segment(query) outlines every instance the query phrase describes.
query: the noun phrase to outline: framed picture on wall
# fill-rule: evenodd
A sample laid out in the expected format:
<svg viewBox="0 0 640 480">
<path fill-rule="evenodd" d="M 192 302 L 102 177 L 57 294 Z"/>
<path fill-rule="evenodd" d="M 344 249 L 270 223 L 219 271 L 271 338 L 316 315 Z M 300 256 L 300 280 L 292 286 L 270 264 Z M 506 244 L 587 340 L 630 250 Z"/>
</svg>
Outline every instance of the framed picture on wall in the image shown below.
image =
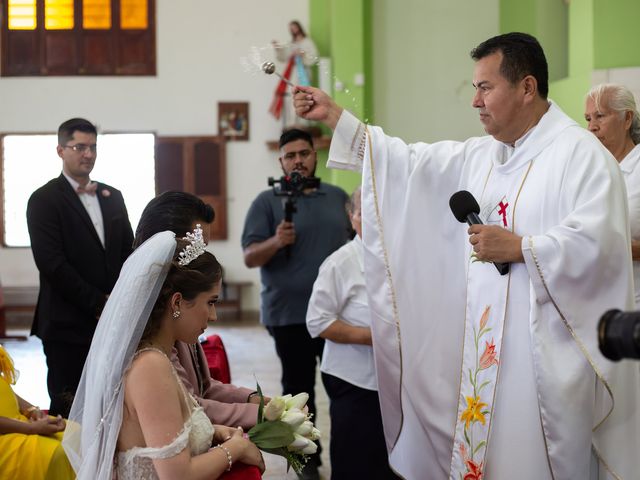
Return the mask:
<svg viewBox="0 0 640 480">
<path fill-rule="evenodd" d="M 219 135 L 223 135 L 228 140 L 249 140 L 249 106 L 248 102 L 218 102 L 218 127 Z"/>
</svg>

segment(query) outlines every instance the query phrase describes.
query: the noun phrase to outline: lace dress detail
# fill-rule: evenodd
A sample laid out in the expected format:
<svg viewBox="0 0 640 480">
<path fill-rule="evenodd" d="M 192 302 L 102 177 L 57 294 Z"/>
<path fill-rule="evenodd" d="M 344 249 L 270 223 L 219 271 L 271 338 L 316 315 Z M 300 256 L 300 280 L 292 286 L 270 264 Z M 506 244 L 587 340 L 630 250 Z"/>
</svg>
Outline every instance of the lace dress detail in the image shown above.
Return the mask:
<svg viewBox="0 0 640 480">
<path fill-rule="evenodd" d="M 214 432 L 214 428 L 202 407 L 198 405 L 194 398 L 186 392 L 174 369 L 172 370 L 188 404 L 191 408 L 191 415 L 185 422 L 182 430 L 171 443 L 162 447 L 134 447 L 128 450 L 116 453 L 116 464 L 115 469 L 118 480 L 157 480 L 158 476 L 151 460 L 169 458 L 179 454 L 188 446 L 192 457 L 204 453 L 210 448 Z M 151 348 L 138 351 L 136 355 L 144 351 L 152 350 L 164 354 L 161 350 Z"/>
</svg>

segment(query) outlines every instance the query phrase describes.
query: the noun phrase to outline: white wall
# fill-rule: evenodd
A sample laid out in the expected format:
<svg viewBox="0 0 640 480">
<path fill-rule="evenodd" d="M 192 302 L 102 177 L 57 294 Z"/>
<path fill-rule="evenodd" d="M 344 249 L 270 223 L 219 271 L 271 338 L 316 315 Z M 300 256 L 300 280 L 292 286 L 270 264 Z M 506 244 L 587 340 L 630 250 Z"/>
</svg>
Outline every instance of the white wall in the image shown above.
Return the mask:
<svg viewBox="0 0 640 480">
<path fill-rule="evenodd" d="M 151 78 L 10 78 L 0 77 L 0 132 L 54 132 L 61 122 L 73 116 L 86 116 L 106 131 L 153 131 L 162 135 L 216 134 L 217 101 L 250 101 L 250 142 L 228 142 L 227 153 L 229 241 L 212 243 L 211 248 L 224 264 L 229 280 L 253 280 L 254 287 L 245 298 L 246 309 L 258 309 L 259 278 L 257 270 L 247 270 L 242 261 L 240 239 L 245 214 L 255 195 L 266 187 L 266 178 L 280 174 L 275 153 L 267 150 L 265 141 L 277 139 L 280 126 L 267 112 L 276 80 L 259 73 L 247 73 L 241 64 L 241 59 L 250 55 L 252 46 L 268 53 L 271 39 L 287 40 L 287 21 L 298 19 L 308 26 L 308 3 L 300 0 L 237 0 L 233 2 L 214 2 L 210 0 L 157 0 L 157 28 L 158 76 Z M 471 83 L 473 63 L 467 55 L 473 46 L 498 32 L 498 0 L 486 0 L 480 9 L 463 0 L 373 0 L 373 90 L 376 121 L 390 133 L 411 140 L 459 139 L 483 133 L 470 103 L 473 90 Z M 0 278 L 6 286 L 32 286 L 38 283 L 37 272 L 29 249 L 0 249 Z"/>
<path fill-rule="evenodd" d="M 252 200 L 258 192 L 266 188 L 267 177 L 280 174 L 276 154 L 266 148 L 265 141 L 278 139 L 280 126 L 267 112 L 277 80 L 258 72 L 248 73 L 241 63 L 241 58 L 249 56 L 253 47 L 261 48 L 269 55 L 271 39 L 286 41 L 289 37 L 287 25 L 292 18 L 308 26 L 308 3 L 300 0 L 236 0 L 232 2 L 217 2 L 209 0 L 157 0 L 157 77 L 91 77 L 0 78 L 0 132 L 54 132 L 62 121 L 75 116 L 84 116 L 96 123 L 105 131 L 153 131 L 160 135 L 217 135 L 217 101 L 248 101 L 250 105 L 250 142 L 229 142 L 227 148 L 227 176 L 229 241 L 212 243 L 211 247 L 224 265 L 229 279 L 252 280 L 255 286 L 246 299 L 246 308 L 258 309 L 258 271 L 245 268 L 242 260 L 240 238 L 244 217 Z M 0 279 L 5 286 L 32 286 L 38 284 L 38 274 L 29 249 L 0 249 Z"/>
<path fill-rule="evenodd" d="M 612 83 L 626 86 L 633 94 L 636 101 L 636 105 L 640 106 L 640 67 L 629 67 L 625 68 L 616 68 L 600 70 L 594 70 L 592 73 L 592 78 L 591 85 L 594 86 L 603 83 Z"/>
<path fill-rule="evenodd" d="M 474 63 L 469 56 L 470 50 L 483 40 L 498 34 L 498 0 L 489 0 L 478 3 L 464 0 L 373 0 L 373 98 L 375 122 L 384 127 L 387 133 L 400 137 L 407 141 L 433 141 L 445 139 L 462 139 L 472 136 L 484 134 L 476 114 L 470 106 L 474 90 L 471 84 Z"/>
</svg>

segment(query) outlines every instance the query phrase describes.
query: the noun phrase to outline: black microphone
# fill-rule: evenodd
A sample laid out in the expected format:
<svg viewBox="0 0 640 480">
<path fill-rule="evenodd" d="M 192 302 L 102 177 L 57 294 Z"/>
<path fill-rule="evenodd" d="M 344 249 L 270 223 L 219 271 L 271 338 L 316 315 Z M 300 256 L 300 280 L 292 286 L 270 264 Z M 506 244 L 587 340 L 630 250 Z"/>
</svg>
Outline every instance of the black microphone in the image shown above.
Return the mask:
<svg viewBox="0 0 640 480">
<path fill-rule="evenodd" d="M 466 222 L 470 226 L 476 224 L 483 224 L 483 223 L 478 214 L 480 213 L 480 208 L 476 200 L 471 193 L 465 190 L 461 190 L 452 195 L 449 202 L 451 210 L 458 221 L 462 223 Z M 501 263 L 493 262 L 498 271 L 502 275 L 509 273 L 509 263 Z"/>
</svg>

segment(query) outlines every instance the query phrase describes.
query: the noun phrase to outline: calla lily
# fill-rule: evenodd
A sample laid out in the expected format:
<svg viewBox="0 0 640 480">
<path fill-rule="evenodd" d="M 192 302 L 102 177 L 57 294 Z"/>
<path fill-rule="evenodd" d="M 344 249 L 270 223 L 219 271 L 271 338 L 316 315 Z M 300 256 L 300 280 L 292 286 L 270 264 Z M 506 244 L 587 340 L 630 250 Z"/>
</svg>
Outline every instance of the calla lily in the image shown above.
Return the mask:
<svg viewBox="0 0 640 480">
<path fill-rule="evenodd" d="M 309 438 L 313 441 L 315 441 L 321 438 L 321 434 L 320 430 L 314 427 L 311 434 Z"/>
<path fill-rule="evenodd" d="M 296 408 L 291 410 L 285 411 L 283 415 L 281 416 L 280 420 L 290 425 L 295 432 L 301 424 L 306 420 L 306 415 Z"/>
<path fill-rule="evenodd" d="M 274 421 L 280 419 L 281 415 L 285 412 L 286 402 L 282 397 L 273 397 L 270 401 L 264 408 L 264 418 L 269 421 Z"/>
<path fill-rule="evenodd" d="M 297 409 L 302 410 L 306 404 L 310 396 L 306 393 L 302 392 L 287 400 L 286 401 L 286 409 L 288 410 L 293 409 Z"/>
</svg>

